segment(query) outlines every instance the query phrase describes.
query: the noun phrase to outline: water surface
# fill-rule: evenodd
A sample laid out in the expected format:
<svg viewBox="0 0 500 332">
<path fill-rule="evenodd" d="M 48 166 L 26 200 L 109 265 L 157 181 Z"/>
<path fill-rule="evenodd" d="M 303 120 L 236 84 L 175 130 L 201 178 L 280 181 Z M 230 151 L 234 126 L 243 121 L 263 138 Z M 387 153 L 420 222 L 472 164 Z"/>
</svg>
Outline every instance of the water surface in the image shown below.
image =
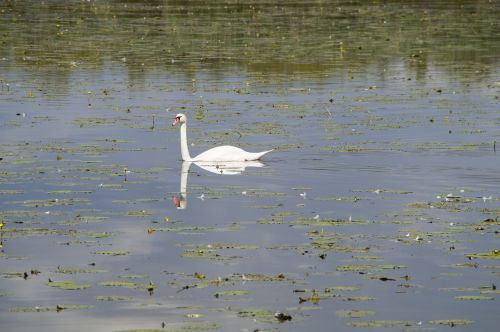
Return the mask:
<svg viewBox="0 0 500 332">
<path fill-rule="evenodd" d="M 494 1 L 441 2 L 433 5 L 410 2 L 274 2 L 148 1 L 58 2 L 11 1 L 0 4 L 0 167 L 1 252 L 0 279 L 0 322 L 7 331 L 39 330 L 43 331 L 204 330 L 237 331 L 269 330 L 290 331 L 369 328 L 373 330 L 493 330 L 497 320 L 499 187 L 498 162 L 499 122 L 499 5 Z M 264 167 L 248 167 L 240 174 L 214 173 L 198 165 L 182 165 L 178 130 L 170 125 L 177 112 L 189 115 L 188 137 L 192 156 L 218 144 L 231 144 L 253 151 L 276 149 L 262 160 Z"/>
</svg>

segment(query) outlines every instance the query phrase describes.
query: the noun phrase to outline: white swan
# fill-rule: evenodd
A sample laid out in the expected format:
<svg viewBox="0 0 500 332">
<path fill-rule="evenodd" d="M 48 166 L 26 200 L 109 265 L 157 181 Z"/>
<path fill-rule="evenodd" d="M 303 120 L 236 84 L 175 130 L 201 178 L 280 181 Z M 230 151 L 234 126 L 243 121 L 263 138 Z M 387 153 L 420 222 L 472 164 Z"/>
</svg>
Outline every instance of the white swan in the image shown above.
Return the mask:
<svg viewBox="0 0 500 332">
<path fill-rule="evenodd" d="M 193 158 L 190 155 L 187 143 L 187 135 L 186 131 L 187 123 L 187 118 L 185 114 L 177 114 L 175 119 L 172 124 L 172 127 L 180 123 L 180 138 L 182 161 L 201 162 L 241 161 L 251 161 L 260 159 L 264 155 L 272 150 L 254 153 L 246 151 L 237 147 L 226 145 L 213 148 L 206 151 Z"/>
</svg>

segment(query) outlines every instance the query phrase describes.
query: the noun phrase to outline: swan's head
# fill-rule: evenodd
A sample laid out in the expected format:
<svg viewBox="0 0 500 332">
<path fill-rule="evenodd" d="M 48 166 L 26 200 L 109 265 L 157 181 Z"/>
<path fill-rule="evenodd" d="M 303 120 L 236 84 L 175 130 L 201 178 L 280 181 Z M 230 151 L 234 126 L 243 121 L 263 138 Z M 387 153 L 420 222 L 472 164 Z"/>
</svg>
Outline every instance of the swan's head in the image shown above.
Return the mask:
<svg viewBox="0 0 500 332">
<path fill-rule="evenodd" d="M 172 124 L 172 126 L 174 126 L 180 123 L 182 123 L 180 124 L 186 123 L 187 119 L 186 115 L 180 113 L 178 114 L 177 114 Z"/>
</svg>

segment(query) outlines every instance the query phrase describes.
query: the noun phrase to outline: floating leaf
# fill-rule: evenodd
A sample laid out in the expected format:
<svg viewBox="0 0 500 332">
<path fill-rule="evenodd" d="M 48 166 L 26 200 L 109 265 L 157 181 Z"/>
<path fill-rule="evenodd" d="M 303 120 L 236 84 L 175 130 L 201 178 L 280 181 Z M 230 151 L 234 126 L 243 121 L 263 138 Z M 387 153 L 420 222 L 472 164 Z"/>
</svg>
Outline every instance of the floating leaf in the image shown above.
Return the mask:
<svg viewBox="0 0 500 332">
<path fill-rule="evenodd" d="M 408 327 L 417 325 L 410 321 L 400 320 L 371 320 L 373 321 L 353 322 L 349 322 L 348 325 L 354 327 L 372 327 L 370 328 L 379 327 Z"/>
<path fill-rule="evenodd" d="M 474 323 L 475 322 L 471 320 L 461 319 L 447 319 L 445 320 L 433 320 L 429 321 L 430 324 L 439 325 L 446 325 L 450 326 L 459 325 L 466 325 Z"/>
<path fill-rule="evenodd" d="M 467 296 L 463 295 L 465 296 L 457 296 L 456 295 L 455 300 L 493 300 L 496 298 L 489 296 L 477 295 L 473 295 Z"/>
<path fill-rule="evenodd" d="M 144 210 L 141 210 L 137 211 L 131 211 L 127 212 L 127 216 L 138 217 L 147 217 L 152 215 L 152 212 L 150 211 Z"/>
<path fill-rule="evenodd" d="M 223 291 L 217 292 L 214 296 L 218 298 L 218 297 L 231 296 L 241 296 L 248 295 L 249 293 L 248 291 L 244 290 L 230 290 L 226 291 Z"/>
<path fill-rule="evenodd" d="M 96 300 L 101 301 L 128 301 L 133 299 L 133 297 L 127 296 L 109 295 L 99 295 L 101 296 L 96 296 Z"/>
<path fill-rule="evenodd" d="M 129 251 L 95 251 L 91 253 L 94 254 L 101 255 L 118 256 L 124 256 L 129 254 Z"/>
<path fill-rule="evenodd" d="M 84 289 L 92 287 L 91 286 L 87 284 L 78 284 L 74 282 L 70 281 L 50 281 L 46 283 L 46 285 L 66 290 L 77 290 Z"/>
<path fill-rule="evenodd" d="M 472 254 L 466 254 L 465 256 L 472 258 L 481 259 L 500 259 L 500 250 L 493 250 L 489 252 L 474 253 Z"/>
</svg>

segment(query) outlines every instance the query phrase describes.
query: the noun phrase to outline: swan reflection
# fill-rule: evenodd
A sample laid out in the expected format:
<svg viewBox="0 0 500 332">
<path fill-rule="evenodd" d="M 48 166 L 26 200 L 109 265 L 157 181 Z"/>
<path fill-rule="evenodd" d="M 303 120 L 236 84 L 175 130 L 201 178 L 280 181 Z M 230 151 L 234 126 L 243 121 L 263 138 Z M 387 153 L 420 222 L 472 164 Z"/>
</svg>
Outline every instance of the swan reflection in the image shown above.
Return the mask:
<svg viewBox="0 0 500 332">
<path fill-rule="evenodd" d="M 221 175 L 237 175 L 243 173 L 247 167 L 263 167 L 264 163 L 257 161 L 243 161 L 221 162 L 194 162 L 184 161 L 182 164 L 180 182 L 180 196 L 173 196 L 172 199 L 174 206 L 178 209 L 185 209 L 187 205 L 187 183 L 189 171 L 192 163 L 193 164 L 209 172 Z"/>
</svg>

